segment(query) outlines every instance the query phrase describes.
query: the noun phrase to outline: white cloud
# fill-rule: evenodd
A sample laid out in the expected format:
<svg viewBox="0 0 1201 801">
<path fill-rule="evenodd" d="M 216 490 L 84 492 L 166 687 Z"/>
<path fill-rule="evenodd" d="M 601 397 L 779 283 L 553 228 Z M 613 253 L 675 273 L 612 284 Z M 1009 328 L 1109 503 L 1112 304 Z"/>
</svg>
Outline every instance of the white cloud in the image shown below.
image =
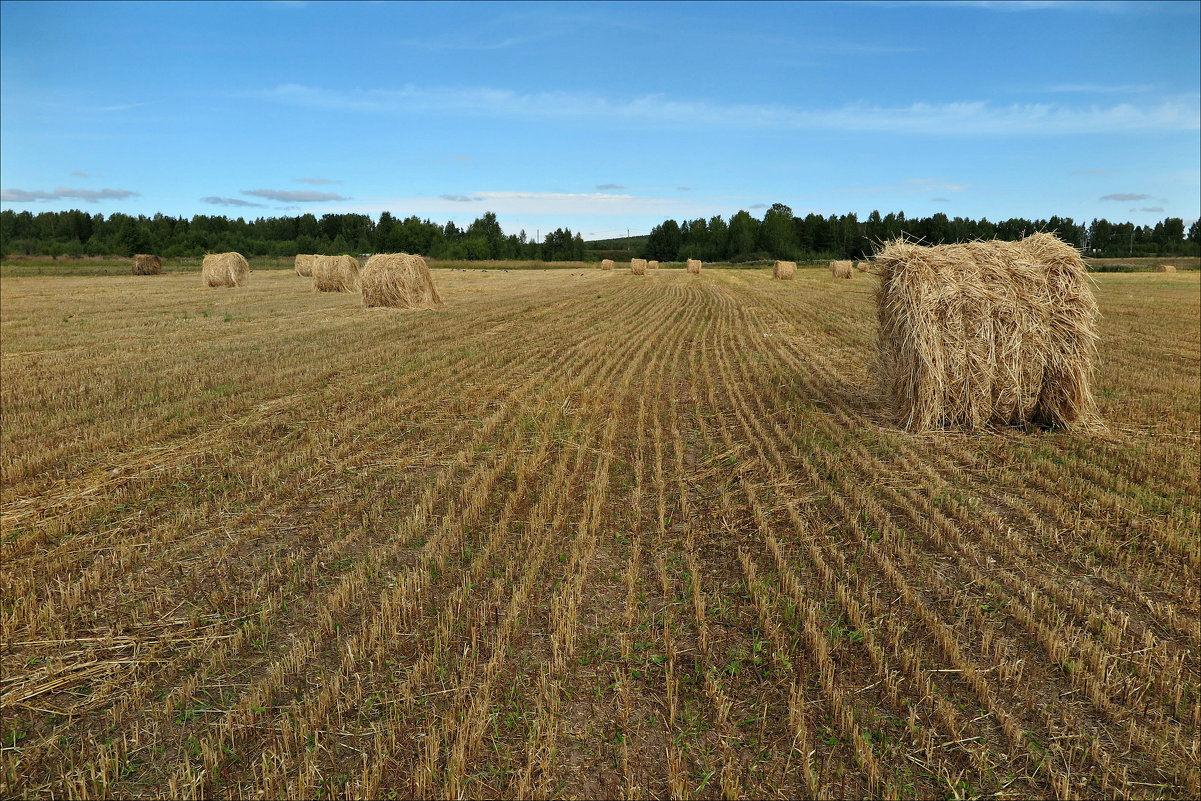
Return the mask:
<svg viewBox="0 0 1201 801">
<path fill-rule="evenodd" d="M 1201 129 L 1201 109 L 1197 96 L 1145 105 L 1124 104 L 1083 106 L 1049 103 L 998 105 L 985 101 L 918 103 L 891 107 L 861 102 L 827 109 L 747 104 L 725 105 L 669 97 L 657 94 L 618 100 L 592 94 L 556 91 L 533 93 L 487 88 L 424 88 L 408 85 L 402 88 L 344 92 L 289 83 L 252 95 L 268 101 L 332 111 L 389 114 L 441 113 L 474 116 L 545 119 L 623 121 L 628 123 L 797 130 L 827 130 L 848 132 L 967 136 L 1010 135 L 1052 135 Z"/>
<path fill-rule="evenodd" d="M 840 191 L 865 194 L 884 194 L 907 195 L 926 194 L 934 192 L 947 193 L 961 193 L 973 188 L 973 184 L 968 183 L 954 182 L 932 178 L 911 178 L 899 184 L 883 185 L 863 187 L 845 187 Z"/>
<path fill-rule="evenodd" d="M 300 203 L 330 201 L 340 201 L 350 199 L 334 193 L 320 192 L 308 190 L 281 190 L 257 189 L 255 190 L 243 190 L 241 194 L 260 197 L 281 202 Z"/>
<path fill-rule="evenodd" d="M 217 205 L 239 207 L 265 207 L 265 204 L 256 203 L 235 198 L 226 198 L 215 196 L 208 196 L 200 199 L 204 202 L 213 205 Z"/>
<path fill-rule="evenodd" d="M 671 197 L 602 192 L 476 191 L 462 194 L 414 197 L 359 198 L 346 211 L 371 214 L 402 209 L 419 216 L 477 216 L 487 211 L 509 218 L 525 215 L 542 215 L 561 218 L 591 216 L 630 218 L 644 216 L 661 220 L 671 218 L 678 220 L 710 217 L 717 213 L 728 215 L 745 206 L 745 198 L 679 196 Z M 330 204 L 326 211 L 338 211 L 338 204 Z"/>
<path fill-rule="evenodd" d="M 0 200 L 12 202 L 33 202 L 39 200 L 76 199 L 92 202 L 97 202 L 101 200 L 124 199 L 140 196 L 140 193 L 128 190 L 106 189 L 97 190 L 62 188 L 58 188 L 51 192 L 36 190 L 8 189 L 0 190 Z"/>
<path fill-rule="evenodd" d="M 1146 84 L 1126 84 L 1112 85 L 1090 84 L 1060 84 L 1048 87 L 1046 91 L 1053 93 L 1079 93 L 1102 94 L 1135 94 L 1151 92 L 1156 87 Z"/>
</svg>

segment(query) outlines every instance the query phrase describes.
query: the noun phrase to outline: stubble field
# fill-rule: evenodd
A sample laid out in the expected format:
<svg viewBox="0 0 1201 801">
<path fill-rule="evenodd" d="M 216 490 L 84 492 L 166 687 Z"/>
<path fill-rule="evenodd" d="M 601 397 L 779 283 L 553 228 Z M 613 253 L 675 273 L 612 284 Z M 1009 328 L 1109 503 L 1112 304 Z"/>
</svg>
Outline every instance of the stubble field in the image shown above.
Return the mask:
<svg viewBox="0 0 1201 801">
<path fill-rule="evenodd" d="M 1201 297 L 1197 273 L 1099 275 L 1101 358 L 1096 384 L 1107 429 L 1082 435 L 1030 429 L 914 436 L 898 429 L 874 391 L 872 278 L 834 282 L 823 269 L 775 283 L 767 270 L 660 270 L 646 277 L 579 269 L 530 272 L 434 271 L 446 308 L 432 313 L 360 309 L 357 295 L 316 295 L 294 274 L 256 271 L 246 289 L 203 290 L 198 276 L 4 278 L 0 308 L 0 535 L 0 795 L 7 797 L 999 797 L 1195 797 L 1201 789 L 1201 464 Z"/>
</svg>

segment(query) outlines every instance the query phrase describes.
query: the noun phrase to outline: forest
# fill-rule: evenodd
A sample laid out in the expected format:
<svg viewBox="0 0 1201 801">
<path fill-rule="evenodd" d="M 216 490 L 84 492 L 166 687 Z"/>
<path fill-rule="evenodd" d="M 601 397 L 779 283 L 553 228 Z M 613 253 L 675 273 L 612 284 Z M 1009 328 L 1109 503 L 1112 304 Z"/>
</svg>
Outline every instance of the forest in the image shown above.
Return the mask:
<svg viewBox="0 0 1201 801">
<path fill-rule="evenodd" d="M 602 258 L 639 256 L 666 262 L 696 257 L 705 261 L 738 263 L 768 259 L 817 260 L 828 258 L 866 258 L 880 242 L 902 236 L 934 244 L 981 239 L 1015 240 L 1035 231 L 1050 231 L 1094 257 L 1157 256 L 1195 256 L 1201 254 L 1201 224 L 1195 222 L 1186 230 L 1182 218 L 1167 218 L 1151 227 L 1094 218 L 1091 223 L 1055 216 L 1045 220 L 1013 218 L 1000 222 L 934 215 L 920 218 L 874 211 L 861 221 L 856 214 L 795 216 L 789 207 L 777 202 L 758 219 L 743 209 L 726 219 L 719 215 L 681 222 L 669 219 L 654 227 L 648 236 L 589 242 L 565 227 L 532 239 L 524 232 L 506 235 L 493 212 L 487 212 L 462 229 L 453 222 L 439 224 L 413 215 L 400 219 L 385 210 L 376 221 L 366 214 L 311 214 L 253 219 L 200 215 L 187 219 L 162 215 L 90 214 L 80 210 L 36 213 L 6 209 L 0 213 L 0 255 L 101 256 L 152 253 L 167 257 L 199 256 L 207 252 L 237 251 L 249 256 L 289 257 L 299 253 L 338 253 L 409 252 L 436 259 L 577 261 Z"/>
</svg>

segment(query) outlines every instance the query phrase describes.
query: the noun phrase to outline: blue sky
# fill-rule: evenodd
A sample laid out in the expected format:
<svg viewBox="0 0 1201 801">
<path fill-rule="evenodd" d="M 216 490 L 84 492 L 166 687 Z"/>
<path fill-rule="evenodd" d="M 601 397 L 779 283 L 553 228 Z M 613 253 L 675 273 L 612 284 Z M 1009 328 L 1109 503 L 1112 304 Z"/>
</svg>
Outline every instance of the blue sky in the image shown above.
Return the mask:
<svg viewBox="0 0 1201 801">
<path fill-rule="evenodd" d="M 522 3 L 2 3 L 0 14 L 0 206 L 17 210 L 254 217 L 350 211 L 468 222 L 492 210 L 507 233 L 568 227 L 589 239 L 644 232 L 669 217 L 680 221 L 787 203 L 796 214 L 888 211 L 998 219 L 1061 216 L 1153 223 L 1169 216 L 1198 219 L 1201 196 L 1201 3 L 1011 3 L 961 2 L 544 4 Z"/>
</svg>

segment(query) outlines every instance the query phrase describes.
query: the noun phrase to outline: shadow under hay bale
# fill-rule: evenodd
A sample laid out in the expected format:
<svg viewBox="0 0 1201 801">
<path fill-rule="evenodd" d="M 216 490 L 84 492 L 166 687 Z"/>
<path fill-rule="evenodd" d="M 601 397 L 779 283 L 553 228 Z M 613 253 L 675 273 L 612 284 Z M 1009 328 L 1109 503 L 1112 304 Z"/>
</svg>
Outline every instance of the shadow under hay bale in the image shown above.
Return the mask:
<svg viewBox="0 0 1201 801">
<path fill-rule="evenodd" d="M 797 267 L 796 263 L 791 261 L 784 261 L 776 260 L 773 266 L 773 279 L 784 280 L 789 280 L 795 278 Z"/>
<path fill-rule="evenodd" d="M 313 289 L 320 292 L 355 292 L 359 290 L 360 278 L 359 262 L 352 257 L 347 255 L 338 256 L 315 256 L 313 262 L 312 267 Z"/>
<path fill-rule="evenodd" d="M 427 309 L 441 306 L 443 302 L 433 283 L 432 276 L 427 264 L 421 256 L 401 253 L 393 254 L 378 254 L 370 257 L 360 272 L 359 278 L 364 308 L 385 307 L 415 309 Z"/>
<path fill-rule="evenodd" d="M 204 256 L 202 264 L 202 273 L 204 284 L 208 287 L 234 287 L 243 286 L 249 281 L 250 269 L 246 259 L 238 252 L 229 252 L 217 254 L 208 254 Z"/>
<path fill-rule="evenodd" d="M 600 263 L 600 270 L 610 271 L 614 269 L 615 264 L 613 260 L 609 259 L 603 259 Z"/>
<path fill-rule="evenodd" d="M 836 260 L 830 262 L 831 271 L 834 278 L 843 279 L 849 279 L 853 277 L 853 262 L 849 260 Z"/>
<path fill-rule="evenodd" d="M 635 258 L 631 260 L 631 274 L 636 275 L 646 275 L 647 271 L 647 260 Z"/>
<path fill-rule="evenodd" d="M 311 277 L 313 274 L 313 265 L 318 256 L 313 254 L 299 254 L 295 257 L 294 268 L 296 274 L 303 277 Z"/>
<path fill-rule="evenodd" d="M 697 274 L 701 273 L 702 263 L 699 259 L 688 259 L 686 262 L 686 269 L 689 274 Z"/>
<path fill-rule="evenodd" d="M 133 256 L 132 265 L 132 275 L 157 275 L 162 274 L 162 260 L 158 255 L 138 254 Z"/>
<path fill-rule="evenodd" d="M 916 431 L 948 426 L 979 427 L 990 424 L 1034 423 L 1068 429 L 1096 424 L 1096 404 L 1090 387 L 1096 352 L 1095 324 L 1097 307 L 1079 251 L 1049 234 L 1039 233 L 1018 242 L 995 241 L 925 247 L 897 240 L 885 244 L 873 259 L 877 276 L 878 372 L 882 394 L 890 399 L 905 428 Z"/>
</svg>

